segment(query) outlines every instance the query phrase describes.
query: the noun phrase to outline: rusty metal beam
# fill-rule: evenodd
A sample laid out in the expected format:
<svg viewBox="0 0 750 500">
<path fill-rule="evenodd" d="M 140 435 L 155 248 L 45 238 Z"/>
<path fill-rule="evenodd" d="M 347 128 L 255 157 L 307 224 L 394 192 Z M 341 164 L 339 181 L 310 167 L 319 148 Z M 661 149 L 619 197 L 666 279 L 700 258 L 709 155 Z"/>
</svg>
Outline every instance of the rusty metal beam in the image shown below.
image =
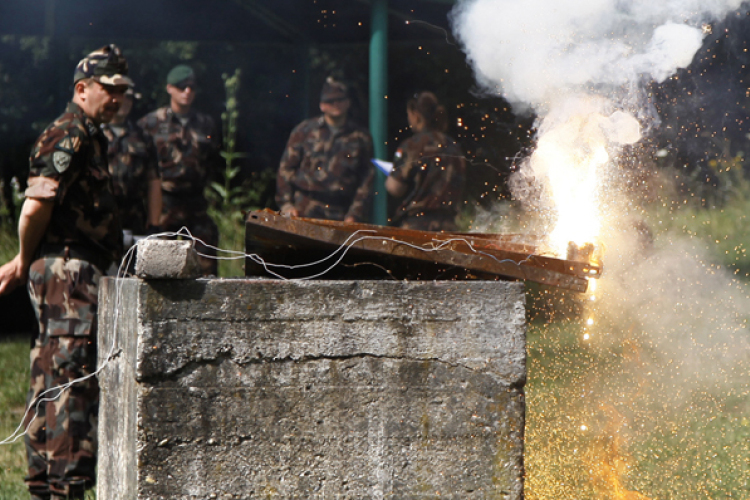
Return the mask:
<svg viewBox="0 0 750 500">
<path fill-rule="evenodd" d="M 581 292 L 586 290 L 589 278 L 599 278 L 602 266 L 588 262 L 559 259 L 539 254 L 536 240 L 530 236 L 464 233 L 440 233 L 354 223 L 287 217 L 267 210 L 249 213 L 246 220 L 246 249 L 257 254 L 265 261 L 275 264 L 298 265 L 313 261 L 313 256 L 328 255 L 330 264 L 334 264 L 346 254 L 348 265 L 368 263 L 386 268 L 405 268 L 408 279 L 408 263 L 417 263 L 442 269 L 462 269 L 484 278 L 490 276 L 526 280 Z M 256 261 L 248 260 L 245 274 L 256 274 L 261 267 Z M 277 272 L 283 276 L 289 268 L 273 267 L 264 270 Z M 416 266 L 423 273 L 425 268 Z M 326 263 L 319 265 L 325 270 Z"/>
</svg>

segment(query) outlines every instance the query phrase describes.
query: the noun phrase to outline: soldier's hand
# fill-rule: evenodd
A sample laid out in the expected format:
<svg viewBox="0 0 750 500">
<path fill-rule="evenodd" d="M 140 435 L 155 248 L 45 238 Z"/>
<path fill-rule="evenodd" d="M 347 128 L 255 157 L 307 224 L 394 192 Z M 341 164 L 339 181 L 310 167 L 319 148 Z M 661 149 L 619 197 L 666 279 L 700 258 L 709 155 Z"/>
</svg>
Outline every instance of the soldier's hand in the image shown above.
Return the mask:
<svg viewBox="0 0 750 500">
<path fill-rule="evenodd" d="M 281 207 L 280 211 L 281 215 L 297 217 L 299 217 L 299 211 L 291 204 L 286 204 Z"/>
<path fill-rule="evenodd" d="M 18 255 L 12 260 L 1 267 L 0 268 L 0 295 L 2 295 L 10 292 L 20 285 L 24 284 L 27 279 L 27 275 L 28 271 L 24 265 L 22 265 L 20 255 Z"/>
</svg>

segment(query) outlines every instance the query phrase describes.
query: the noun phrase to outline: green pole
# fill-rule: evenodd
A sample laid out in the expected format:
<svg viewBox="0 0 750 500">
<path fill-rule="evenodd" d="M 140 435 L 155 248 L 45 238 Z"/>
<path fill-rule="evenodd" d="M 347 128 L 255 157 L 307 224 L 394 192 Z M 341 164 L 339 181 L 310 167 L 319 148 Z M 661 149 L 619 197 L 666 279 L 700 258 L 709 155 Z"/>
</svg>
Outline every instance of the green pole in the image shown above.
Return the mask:
<svg viewBox="0 0 750 500">
<path fill-rule="evenodd" d="M 386 160 L 387 152 L 387 64 L 388 0 L 372 0 L 370 52 L 369 124 L 374 146 L 374 154 L 377 159 Z M 376 169 L 375 191 L 372 222 L 379 225 L 387 225 L 387 195 L 385 189 L 385 176 L 380 169 Z"/>
</svg>

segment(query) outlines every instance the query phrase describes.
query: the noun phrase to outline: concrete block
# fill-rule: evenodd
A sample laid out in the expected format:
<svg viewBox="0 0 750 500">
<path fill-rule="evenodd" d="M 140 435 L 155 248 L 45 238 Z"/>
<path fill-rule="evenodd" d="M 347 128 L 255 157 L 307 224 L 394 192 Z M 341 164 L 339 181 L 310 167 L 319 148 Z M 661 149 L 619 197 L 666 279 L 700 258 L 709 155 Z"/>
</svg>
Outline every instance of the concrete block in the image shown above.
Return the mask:
<svg viewBox="0 0 750 500">
<path fill-rule="evenodd" d="M 140 240 L 137 245 L 137 256 L 135 270 L 138 277 L 145 279 L 189 279 L 198 277 L 202 274 L 199 258 L 192 241 L 187 241 L 152 239 Z"/>
<path fill-rule="evenodd" d="M 525 320 L 523 284 L 507 282 L 442 282 L 230 280 L 151 281 L 103 279 L 100 298 L 100 362 L 109 361 L 100 376 L 101 395 L 98 499 L 195 499 L 308 498 L 323 499 L 388 498 L 521 499 L 523 495 L 523 454 L 525 359 Z"/>
</svg>

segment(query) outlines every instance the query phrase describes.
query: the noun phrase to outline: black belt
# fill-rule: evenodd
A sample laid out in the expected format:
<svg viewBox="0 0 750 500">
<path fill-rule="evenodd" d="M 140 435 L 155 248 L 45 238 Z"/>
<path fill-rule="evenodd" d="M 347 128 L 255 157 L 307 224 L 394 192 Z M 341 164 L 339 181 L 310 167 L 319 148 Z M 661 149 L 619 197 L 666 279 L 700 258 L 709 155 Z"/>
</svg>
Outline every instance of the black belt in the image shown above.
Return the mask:
<svg viewBox="0 0 750 500">
<path fill-rule="evenodd" d="M 105 272 L 113 262 L 112 259 L 102 254 L 102 252 L 93 250 L 84 246 L 75 244 L 43 244 L 38 251 L 39 258 L 61 257 L 67 260 L 74 259 L 86 261 L 98 267 L 100 271 Z"/>
</svg>

